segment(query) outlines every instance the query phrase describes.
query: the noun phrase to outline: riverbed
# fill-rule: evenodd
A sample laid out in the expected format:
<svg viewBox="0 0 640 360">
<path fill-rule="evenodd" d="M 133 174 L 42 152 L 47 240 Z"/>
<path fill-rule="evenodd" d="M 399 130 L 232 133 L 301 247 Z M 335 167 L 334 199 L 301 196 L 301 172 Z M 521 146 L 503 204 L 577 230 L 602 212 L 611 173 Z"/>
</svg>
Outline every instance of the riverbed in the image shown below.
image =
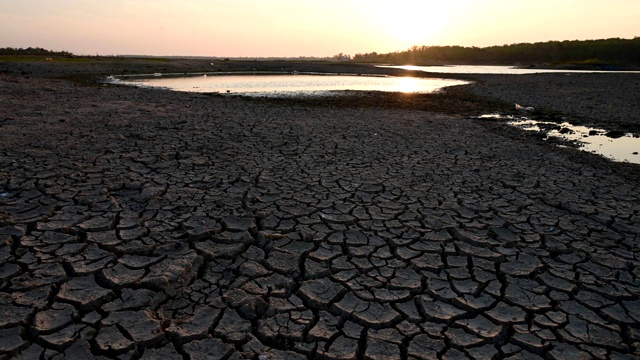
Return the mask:
<svg viewBox="0 0 640 360">
<path fill-rule="evenodd" d="M 42 65 L 42 74 L 21 63 L 20 68 L 0 67 L 0 246 L 2 325 L 1 356 L 29 358 L 206 358 L 216 356 L 239 359 L 374 358 L 637 358 L 640 324 L 639 289 L 640 186 L 637 165 L 615 163 L 567 148 L 559 148 L 533 134 L 513 129 L 499 121 L 469 119 L 492 109 L 510 111 L 505 102 L 467 93 L 466 86 L 435 94 L 366 93 L 319 99 L 273 99 L 194 93 L 81 82 L 75 77 L 61 79 L 54 64 Z M 167 73 L 167 64 L 132 63 L 124 66 Z M 546 83 L 536 88 L 529 82 L 532 105 L 554 79 L 545 74 Z M 607 80 L 610 89 L 599 102 L 631 85 Z M 583 77 L 573 83 L 589 89 L 594 83 Z M 98 63 L 107 75 L 113 67 Z M 492 81 L 476 84 L 492 90 Z"/>
</svg>

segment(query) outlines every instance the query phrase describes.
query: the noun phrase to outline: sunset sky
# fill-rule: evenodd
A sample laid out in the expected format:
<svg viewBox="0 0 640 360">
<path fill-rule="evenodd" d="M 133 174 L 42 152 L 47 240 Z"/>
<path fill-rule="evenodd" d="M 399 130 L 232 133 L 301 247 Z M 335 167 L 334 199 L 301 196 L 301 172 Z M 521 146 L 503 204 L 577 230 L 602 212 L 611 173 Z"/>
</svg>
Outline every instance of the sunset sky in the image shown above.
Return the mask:
<svg viewBox="0 0 640 360">
<path fill-rule="evenodd" d="M 539 0 L 534 2 L 522 0 L 425 0 L 421 1 L 335 0 L 312 1 L 299 0 L 20 0 L 0 0 L 0 47 L 39 47 L 90 55 L 121 55 L 125 54 L 254 57 L 331 56 L 341 52 L 351 55 L 375 51 L 381 53 L 407 49 L 414 45 L 441 45 L 484 46 L 555 40 L 581 40 L 617 37 L 630 38 L 640 36 L 640 0 Z"/>
</svg>

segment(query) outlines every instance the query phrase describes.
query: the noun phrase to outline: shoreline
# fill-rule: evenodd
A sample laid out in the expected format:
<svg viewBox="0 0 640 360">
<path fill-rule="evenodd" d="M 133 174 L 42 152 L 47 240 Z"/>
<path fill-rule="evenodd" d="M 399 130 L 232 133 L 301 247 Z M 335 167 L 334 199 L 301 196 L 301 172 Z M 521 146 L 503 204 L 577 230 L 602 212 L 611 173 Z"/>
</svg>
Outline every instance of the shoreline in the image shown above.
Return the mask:
<svg viewBox="0 0 640 360">
<path fill-rule="evenodd" d="M 195 69 L 200 63 L 157 64 L 135 62 L 118 64 L 0 65 L 0 302 L 2 309 L 0 357 L 121 358 L 143 359 L 220 357 L 237 359 L 386 358 L 415 359 L 441 357 L 506 358 L 619 358 L 640 356 L 640 247 L 640 166 L 614 163 L 574 149 L 558 148 L 499 122 L 468 119 L 487 111 L 515 112 L 512 101 L 543 108 L 542 116 L 559 116 L 564 94 L 574 97 L 574 104 L 596 95 L 598 102 L 589 113 L 577 111 L 572 117 L 586 121 L 608 109 L 604 99 L 633 96 L 623 93 L 635 87 L 619 77 L 597 77 L 594 89 L 586 77 L 536 77 L 478 76 L 477 84 L 424 95 L 354 93 L 331 99 L 262 99 L 86 83 L 86 79 L 120 68 L 159 71 L 163 68 Z M 635 126 L 632 108 L 609 121 L 618 126 Z M 295 71 L 321 65 L 295 64 Z M 283 66 L 272 62 L 263 68 Z"/>
<path fill-rule="evenodd" d="M 68 79 L 83 84 L 98 83 L 100 78 L 112 75 L 126 75 L 164 73 L 201 73 L 236 71 L 242 72 L 265 71 L 344 73 L 401 76 L 448 78 L 473 81 L 477 83 L 468 86 L 468 93 L 483 98 L 493 98 L 511 106 L 516 103 L 539 108 L 545 111 L 560 114 L 580 122 L 598 126 L 603 125 L 627 127 L 632 129 L 640 127 L 640 120 L 635 116 L 640 110 L 634 95 L 640 91 L 640 74 L 628 73 L 574 74 L 567 75 L 555 74 L 505 75 L 491 74 L 445 74 L 377 67 L 369 64 L 301 61 L 238 61 L 178 59 L 166 60 L 162 59 L 91 58 L 87 59 L 66 59 L 51 62 L 43 61 L 25 63 L 0 61 L 0 73 L 41 78 L 55 78 Z"/>
</svg>

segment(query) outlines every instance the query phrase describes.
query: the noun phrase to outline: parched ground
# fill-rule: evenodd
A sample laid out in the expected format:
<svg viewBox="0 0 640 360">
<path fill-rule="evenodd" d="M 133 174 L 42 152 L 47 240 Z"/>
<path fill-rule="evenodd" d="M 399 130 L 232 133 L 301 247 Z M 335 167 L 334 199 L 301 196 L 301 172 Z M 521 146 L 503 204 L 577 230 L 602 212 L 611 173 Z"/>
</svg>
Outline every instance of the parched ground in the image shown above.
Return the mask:
<svg viewBox="0 0 640 360">
<path fill-rule="evenodd" d="M 0 358 L 239 359 L 630 359 L 640 357 L 640 182 L 633 171 L 545 143 L 460 116 L 406 108 L 286 102 L 108 86 L 83 87 L 67 81 L 8 73 L 0 76 Z"/>
</svg>

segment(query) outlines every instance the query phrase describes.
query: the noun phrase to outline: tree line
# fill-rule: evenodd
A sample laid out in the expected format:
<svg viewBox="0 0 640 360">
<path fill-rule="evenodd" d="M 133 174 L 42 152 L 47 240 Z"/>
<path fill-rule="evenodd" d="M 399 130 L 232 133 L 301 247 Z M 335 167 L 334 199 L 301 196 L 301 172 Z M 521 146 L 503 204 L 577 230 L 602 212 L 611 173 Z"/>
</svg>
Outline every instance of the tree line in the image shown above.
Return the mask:
<svg viewBox="0 0 640 360">
<path fill-rule="evenodd" d="M 4 47 L 6 48 L 0 48 L 0 55 L 32 55 L 55 56 L 63 56 L 67 57 L 69 56 L 73 56 L 73 54 L 69 52 L 65 51 L 53 51 L 38 47 L 18 48 Z"/>
<path fill-rule="evenodd" d="M 522 43 L 498 46 L 483 47 L 441 46 L 414 46 L 405 51 L 399 51 L 382 54 L 374 52 L 354 55 L 351 61 L 360 62 L 408 63 L 416 64 L 425 63 L 450 63 L 483 64 L 561 63 L 606 64 L 640 64 L 640 36 L 633 39 L 623 39 L 617 38 L 594 40 L 553 41 L 532 43 Z"/>
</svg>

